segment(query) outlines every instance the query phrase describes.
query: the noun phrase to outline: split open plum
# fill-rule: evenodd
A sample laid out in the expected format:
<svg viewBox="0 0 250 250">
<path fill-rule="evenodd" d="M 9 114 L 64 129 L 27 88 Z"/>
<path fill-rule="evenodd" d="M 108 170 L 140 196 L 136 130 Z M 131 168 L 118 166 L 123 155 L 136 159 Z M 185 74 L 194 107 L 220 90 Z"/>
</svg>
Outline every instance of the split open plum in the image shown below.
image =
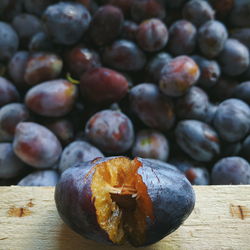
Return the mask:
<svg viewBox="0 0 250 250">
<path fill-rule="evenodd" d="M 193 209 L 195 201 L 195 195 L 191 185 L 181 172 L 174 167 L 168 164 L 161 164 L 156 161 L 148 159 L 136 158 L 133 160 L 122 156 L 117 157 L 99 158 L 95 160 L 78 164 L 68 169 L 62 174 L 61 178 L 56 187 L 55 194 L 55 200 L 58 211 L 64 222 L 76 232 L 85 237 L 100 242 L 114 244 L 121 244 L 127 241 L 134 246 L 144 246 L 152 244 L 160 240 L 178 228 L 189 215 Z"/>
</svg>

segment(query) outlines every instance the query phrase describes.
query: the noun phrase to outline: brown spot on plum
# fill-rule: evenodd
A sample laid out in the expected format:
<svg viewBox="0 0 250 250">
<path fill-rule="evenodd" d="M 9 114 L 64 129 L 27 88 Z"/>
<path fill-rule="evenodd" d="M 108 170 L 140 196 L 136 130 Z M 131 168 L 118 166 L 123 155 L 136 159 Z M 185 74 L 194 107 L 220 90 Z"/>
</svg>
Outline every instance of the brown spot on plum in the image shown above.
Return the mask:
<svg viewBox="0 0 250 250">
<path fill-rule="evenodd" d="M 8 212 L 8 216 L 11 217 L 25 217 L 31 215 L 32 212 L 27 208 L 23 207 L 19 208 L 15 207 L 10 207 L 12 208 L 9 208 Z"/>
</svg>

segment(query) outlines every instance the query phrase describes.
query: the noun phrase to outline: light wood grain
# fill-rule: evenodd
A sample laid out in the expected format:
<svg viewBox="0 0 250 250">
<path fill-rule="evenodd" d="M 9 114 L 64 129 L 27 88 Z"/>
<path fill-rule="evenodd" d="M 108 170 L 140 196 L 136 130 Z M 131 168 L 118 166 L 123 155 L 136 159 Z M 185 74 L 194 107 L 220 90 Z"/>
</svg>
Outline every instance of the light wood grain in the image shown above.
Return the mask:
<svg viewBox="0 0 250 250">
<path fill-rule="evenodd" d="M 57 213 L 54 201 L 54 188 L 22 187 L 16 187 L 0 187 L 0 249 L 3 250 L 30 250 L 37 249 L 46 250 L 50 249 L 61 250 L 118 250 L 135 249 L 129 246 L 112 247 L 99 244 L 84 239 L 69 229 L 62 221 Z M 195 187 L 197 201 L 194 211 L 182 226 L 175 232 L 156 244 L 145 248 L 139 248 L 145 250 L 186 249 L 216 249 L 234 249 L 241 250 L 250 249 L 250 186 L 211 186 L 207 187 Z"/>
</svg>

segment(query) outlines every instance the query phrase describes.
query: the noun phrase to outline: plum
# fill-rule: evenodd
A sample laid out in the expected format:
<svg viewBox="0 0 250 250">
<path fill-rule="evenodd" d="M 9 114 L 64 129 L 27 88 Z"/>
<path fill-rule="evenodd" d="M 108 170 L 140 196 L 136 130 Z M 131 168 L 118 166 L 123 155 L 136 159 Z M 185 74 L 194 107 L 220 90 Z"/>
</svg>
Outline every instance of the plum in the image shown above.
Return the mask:
<svg viewBox="0 0 250 250">
<path fill-rule="evenodd" d="M 40 170 L 31 173 L 19 181 L 17 185 L 20 186 L 55 186 L 57 183 L 59 179 L 59 177 L 58 173 L 54 170 Z"/>
<path fill-rule="evenodd" d="M 92 102 L 101 104 L 112 103 L 120 100 L 127 94 L 128 90 L 128 82 L 126 78 L 122 75 L 115 71 L 104 67 L 100 67 L 89 70 L 82 75 L 80 83 L 80 90 L 83 96 L 87 99 Z"/>
<path fill-rule="evenodd" d="M 62 150 L 61 144 L 53 133 L 45 127 L 36 123 L 32 122 L 22 122 L 17 125 L 14 139 L 13 143 L 13 147 L 14 151 L 18 157 L 26 163 L 36 168 L 46 168 L 50 167 L 56 163 L 59 158 L 61 154 Z"/>
<path fill-rule="evenodd" d="M 37 85 L 29 89 L 25 97 L 25 103 L 29 109 L 38 114 L 43 116 L 52 117 L 60 117 L 65 115 L 70 112 L 74 104 L 78 94 L 78 88 L 70 82 L 66 80 L 62 79 L 58 79 L 44 82 Z"/>
<path fill-rule="evenodd" d="M 212 170 L 212 184 L 219 185 L 231 185 L 250 184 L 250 166 L 248 162 L 244 159 L 240 157 L 227 157 L 223 158 L 217 162 L 214 166 Z"/>
<path fill-rule="evenodd" d="M 230 98 L 220 103 L 214 117 L 213 124 L 215 128 L 218 132 L 221 138 L 226 141 L 231 143 L 239 141 L 247 135 L 250 130 L 250 109 L 248 105 L 244 102 L 238 99 Z"/>
<path fill-rule="evenodd" d="M 184 175 L 179 171 L 173 167 L 167 164 L 160 164 L 156 161 L 152 161 L 148 159 L 136 158 L 132 160 L 123 156 L 98 159 L 93 161 L 81 163 L 74 167 L 67 169 L 62 175 L 56 187 L 55 194 L 55 200 L 58 212 L 66 224 L 72 229 L 84 237 L 100 242 L 111 244 L 122 244 L 127 240 L 134 246 L 144 246 L 152 244 L 160 240 L 178 228 L 189 215 L 193 209 L 195 201 L 195 195 L 191 185 Z"/>
<path fill-rule="evenodd" d="M 167 160 L 169 153 L 169 145 L 168 141 L 164 135 L 156 130 L 150 130 L 146 129 L 148 130 L 142 130 L 137 133 L 136 137 L 135 142 L 132 149 L 132 155 L 136 157 L 137 156 L 145 158 L 150 158 L 165 161 Z"/>
<path fill-rule="evenodd" d="M 129 100 L 131 109 L 139 118 L 144 124 L 151 128 L 158 129 L 164 131 L 164 132 L 172 128 L 175 122 L 175 115 L 172 100 L 161 93 L 159 89 L 155 84 L 149 83 L 142 83 L 137 85 L 130 90 Z"/>
<path fill-rule="evenodd" d="M 181 120 L 177 125 L 175 131 L 176 141 L 180 148 L 193 159 L 198 161 L 205 162 L 209 162 L 219 155 L 220 151 L 220 143 L 219 138 L 215 130 L 211 127 L 205 123 L 195 120 Z"/>
<path fill-rule="evenodd" d="M 159 83 L 160 88 L 162 92 L 168 96 L 173 97 L 178 97 L 183 95 L 187 92 L 190 87 L 196 83 L 200 76 L 200 71 L 198 66 L 193 60 L 193 59 L 187 56 L 183 55 L 184 56 L 179 56 L 169 61 L 163 68 L 161 72 L 161 77 Z"/>
<path fill-rule="evenodd" d="M 95 113 L 88 121 L 85 127 L 85 134 L 87 139 L 96 146 L 102 151 L 106 153 L 115 154 L 123 153 L 129 150 L 133 144 L 134 138 L 134 130 L 133 125 L 130 119 L 124 114 L 122 112 L 109 110 L 102 110 L 102 111 Z"/>
</svg>

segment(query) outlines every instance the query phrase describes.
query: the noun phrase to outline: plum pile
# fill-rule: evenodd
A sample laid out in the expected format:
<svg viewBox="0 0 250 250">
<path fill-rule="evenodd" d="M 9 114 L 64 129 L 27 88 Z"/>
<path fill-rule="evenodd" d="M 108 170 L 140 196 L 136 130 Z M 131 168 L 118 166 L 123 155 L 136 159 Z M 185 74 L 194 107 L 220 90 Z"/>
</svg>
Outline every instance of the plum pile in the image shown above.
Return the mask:
<svg viewBox="0 0 250 250">
<path fill-rule="evenodd" d="M 250 184 L 250 53 L 250 4 L 248 0 L 175 0 L 78 0 L 72 1 L 44 0 L 5 0 L 0 2 L 0 185 L 55 185 L 64 171 L 80 162 L 87 162 L 99 157 L 108 157 L 122 155 L 131 159 L 138 157 L 153 159 L 167 163 L 180 170 L 187 177 L 191 184 L 199 185 L 220 184 Z"/>
</svg>

